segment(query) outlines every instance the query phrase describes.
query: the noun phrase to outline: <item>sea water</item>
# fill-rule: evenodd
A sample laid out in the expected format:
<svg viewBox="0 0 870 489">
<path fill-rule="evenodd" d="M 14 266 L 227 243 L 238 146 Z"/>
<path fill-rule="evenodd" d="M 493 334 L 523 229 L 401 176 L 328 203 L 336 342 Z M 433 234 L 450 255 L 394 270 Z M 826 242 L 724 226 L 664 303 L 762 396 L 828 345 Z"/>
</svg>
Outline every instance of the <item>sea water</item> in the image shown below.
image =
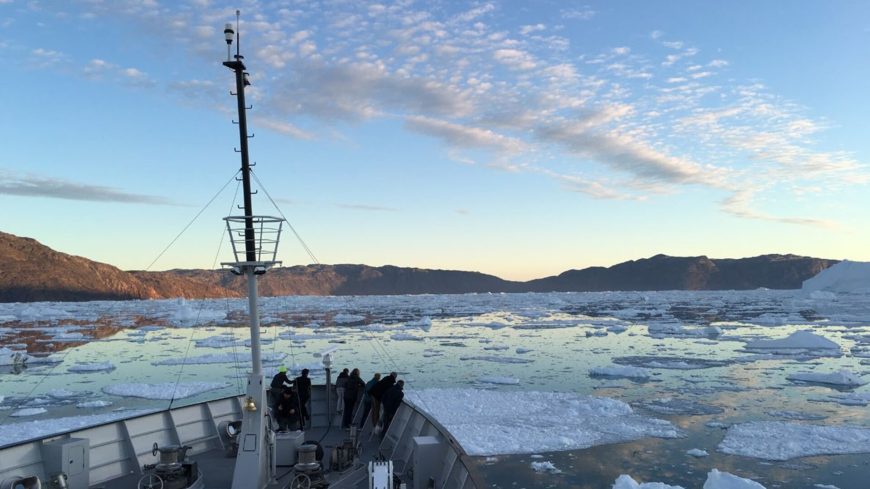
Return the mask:
<svg viewBox="0 0 870 489">
<path fill-rule="evenodd" d="M 510 394 L 517 415 L 498 413 L 502 427 L 520 423 L 515 440 L 494 438 L 495 430 L 470 432 L 461 422 L 444 422 L 464 446 L 488 446 L 486 453 L 475 453 L 475 468 L 493 487 L 610 487 L 620 474 L 629 474 L 639 482 L 658 481 L 687 488 L 702 487 L 709 471 L 715 468 L 758 481 L 767 487 L 812 488 L 817 484 L 863 489 L 870 478 L 866 455 L 862 437 L 870 426 L 870 391 L 863 385 L 870 361 L 870 299 L 867 295 L 758 290 L 713 292 L 573 293 L 261 298 L 263 352 L 267 376 L 283 364 L 295 371 L 310 367 L 314 383 L 325 381 L 318 353 L 333 347 L 333 369 L 359 368 L 365 381 L 375 372 L 398 371 L 409 393 L 457 398 L 441 407 L 440 417 L 449 421 L 450 412 L 497 409 L 477 402 L 473 392 Z M 250 364 L 245 300 L 218 300 L 0 304 L 0 345 L 35 355 L 26 368 L 0 367 L 0 421 L 4 426 L 1 444 L 36 435 L 72 416 L 121 416 L 140 409 L 161 409 L 241 393 Z M 676 436 L 657 436 L 641 430 L 633 440 L 615 442 L 602 435 L 627 429 L 619 415 L 598 423 L 600 432 L 579 429 L 586 395 L 613 399 L 644 420 L 670 423 Z M 789 434 L 791 428 L 805 426 L 844 428 L 840 445 L 829 438 Z M 782 440 L 793 449 L 780 454 L 755 442 L 765 437 Z M 536 401 L 554 392 L 578 397 L 543 407 Z M 439 417 L 435 401 L 419 405 Z M 747 428 L 758 436 L 738 437 Z M 783 341 L 765 346 L 769 338 Z"/>
</svg>

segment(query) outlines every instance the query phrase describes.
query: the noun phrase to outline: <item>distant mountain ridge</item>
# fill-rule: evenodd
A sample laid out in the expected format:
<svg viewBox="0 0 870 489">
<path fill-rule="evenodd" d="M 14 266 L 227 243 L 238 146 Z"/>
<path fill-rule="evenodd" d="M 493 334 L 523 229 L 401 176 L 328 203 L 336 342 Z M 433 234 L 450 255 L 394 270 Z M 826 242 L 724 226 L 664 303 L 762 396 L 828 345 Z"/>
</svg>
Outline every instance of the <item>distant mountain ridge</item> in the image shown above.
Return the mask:
<svg viewBox="0 0 870 489">
<path fill-rule="evenodd" d="M 304 295 L 380 295 L 574 291 L 741 290 L 763 287 L 774 289 L 798 289 L 804 281 L 839 261 L 800 256 L 775 254 L 741 259 L 711 259 L 707 257 L 674 257 L 663 255 L 621 263 L 610 267 L 592 267 L 525 282 L 510 281 L 478 272 L 424 269 L 390 266 L 375 267 L 351 264 L 294 266 L 277 268 L 260 277 L 259 288 L 263 296 Z M 181 297 L 190 298 L 241 297 L 245 294 L 244 279 L 223 270 L 174 270 L 154 272 L 123 271 L 115 267 L 53 250 L 34 240 L 0 232 L 0 256 L 4 258 L 0 273 L 0 302 L 63 301 L 150 299 Z"/>
</svg>

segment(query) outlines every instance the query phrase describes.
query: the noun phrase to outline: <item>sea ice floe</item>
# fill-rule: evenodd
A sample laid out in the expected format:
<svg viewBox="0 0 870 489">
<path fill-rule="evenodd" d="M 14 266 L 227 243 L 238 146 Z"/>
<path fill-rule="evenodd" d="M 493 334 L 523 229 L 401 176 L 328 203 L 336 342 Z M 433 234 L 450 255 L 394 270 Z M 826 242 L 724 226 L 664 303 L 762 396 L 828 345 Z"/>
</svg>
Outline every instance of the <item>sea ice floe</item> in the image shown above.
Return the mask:
<svg viewBox="0 0 870 489">
<path fill-rule="evenodd" d="M 240 352 L 234 353 L 212 354 L 178 358 L 169 358 L 152 362 L 154 366 L 165 365 L 181 365 L 204 364 L 237 363 L 247 364 L 251 361 L 249 354 Z M 281 352 L 264 352 L 261 357 L 263 363 L 280 363 L 288 354 Z"/>
<path fill-rule="evenodd" d="M 390 338 L 395 341 L 423 341 L 425 338 L 414 335 L 406 333 L 399 333 L 393 334 Z"/>
<path fill-rule="evenodd" d="M 15 417 L 24 417 L 33 416 L 46 413 L 48 411 L 44 408 L 25 408 L 17 410 L 10 414 L 10 416 Z"/>
<path fill-rule="evenodd" d="M 643 483 L 639 483 L 627 474 L 622 474 L 617 478 L 612 487 L 612 489 L 685 489 L 681 486 L 674 486 L 659 482 Z"/>
<path fill-rule="evenodd" d="M 110 371 L 116 368 L 114 364 L 110 361 L 105 362 L 83 363 L 78 363 L 68 367 L 67 371 L 73 373 L 79 373 L 102 372 Z"/>
<path fill-rule="evenodd" d="M 829 455 L 870 452 L 870 429 L 850 426 L 824 426 L 773 421 L 756 421 L 734 425 L 729 428 L 724 439 L 718 446 L 718 450 L 725 453 L 770 460 L 786 460 L 794 458 L 815 455 Z"/>
<path fill-rule="evenodd" d="M 542 473 L 558 474 L 562 472 L 560 469 L 556 468 L 554 464 L 550 461 L 531 461 L 531 467 L 535 472 Z"/>
<path fill-rule="evenodd" d="M 686 328 L 681 322 L 652 322 L 648 323 L 647 327 L 649 335 L 654 338 L 677 337 L 716 337 L 722 334 L 722 330 L 717 326 L 712 326 L 692 328 Z"/>
<path fill-rule="evenodd" d="M 71 391 L 67 389 L 57 389 L 47 392 L 47 395 L 52 398 L 58 400 L 63 400 L 86 396 L 90 393 L 86 392 L 76 391 Z"/>
<path fill-rule="evenodd" d="M 156 399 L 165 400 L 186 398 L 207 392 L 224 388 L 230 385 L 226 383 L 204 382 L 189 382 L 175 383 L 169 382 L 160 384 L 138 383 L 120 384 L 104 386 L 102 390 L 105 394 L 126 397 L 133 397 L 149 399 Z"/>
<path fill-rule="evenodd" d="M 727 472 L 722 472 L 716 469 L 712 469 L 709 473 L 702 489 L 767 489 L 757 482 L 731 474 Z M 676 486 L 658 482 L 638 483 L 628 475 L 622 474 L 616 480 L 611 489 L 683 489 L 683 486 Z"/>
<path fill-rule="evenodd" d="M 685 453 L 693 457 L 700 458 L 706 457 L 708 456 L 708 452 L 704 450 L 695 448 L 689 450 Z"/>
<path fill-rule="evenodd" d="M 851 392 L 847 393 L 829 395 L 828 399 L 839 404 L 847 406 L 867 406 L 870 402 L 870 392 Z"/>
<path fill-rule="evenodd" d="M 801 382 L 825 384 L 848 387 L 858 387 L 867 383 L 859 374 L 853 373 L 846 370 L 829 373 L 812 373 L 804 372 L 794 373 L 787 376 L 788 380 Z"/>
<path fill-rule="evenodd" d="M 791 420 L 814 420 L 814 421 L 826 419 L 828 416 L 817 414 L 797 411 L 783 410 L 777 411 L 768 411 L 767 414 L 771 416 Z"/>
<path fill-rule="evenodd" d="M 407 392 L 405 399 L 435 417 L 455 438 L 470 455 L 516 454 L 579 449 L 602 444 L 615 443 L 648 437 L 675 438 L 683 434 L 668 421 L 635 414 L 628 404 L 614 399 L 583 396 L 571 393 L 510 391 L 448 388 Z"/>
<path fill-rule="evenodd" d="M 4 424 L 0 434 L 0 447 L 24 440 L 39 438 L 109 422 L 119 419 L 141 415 L 153 411 L 143 410 L 127 410 L 123 411 L 101 414 L 77 416 L 49 419 L 44 419 L 15 423 Z"/>
<path fill-rule="evenodd" d="M 589 375 L 593 377 L 625 378 L 641 380 L 645 380 L 650 378 L 650 372 L 648 369 L 640 367 L 624 366 L 615 366 L 613 367 L 598 367 L 590 369 Z"/>
<path fill-rule="evenodd" d="M 465 356 L 460 358 L 460 360 L 467 361 L 485 361 L 497 363 L 514 364 L 520 364 L 531 363 L 535 360 L 529 359 L 511 357 L 489 356 Z"/>
<path fill-rule="evenodd" d="M 702 369 L 725 366 L 734 363 L 723 360 L 715 360 L 699 358 L 659 356 L 627 356 L 614 358 L 613 362 L 618 364 L 649 368 L 652 369 L 663 369 L 686 370 Z"/>
<path fill-rule="evenodd" d="M 195 343 L 196 347 L 201 348 L 229 348 L 235 346 L 240 346 L 241 342 L 237 340 L 232 336 L 226 335 L 217 335 L 196 340 Z"/>
<path fill-rule="evenodd" d="M 361 322 L 365 320 L 365 316 L 360 315 L 356 314 L 342 313 L 338 313 L 332 317 L 334 323 L 341 324 L 346 324 L 350 323 Z"/>
<path fill-rule="evenodd" d="M 759 339 L 746 342 L 745 349 L 749 351 L 763 351 L 767 353 L 786 355 L 804 354 L 811 353 L 818 356 L 838 356 L 842 355 L 841 346 L 829 339 L 807 330 L 797 331 L 785 338 L 775 339 Z"/>
<path fill-rule="evenodd" d="M 708 476 L 702 489 L 764 489 L 766 487 L 755 481 L 737 476 L 726 472 L 722 472 L 716 469 L 712 469 L 708 474 Z"/>
<path fill-rule="evenodd" d="M 88 401 L 80 402 L 76 404 L 76 408 L 85 409 L 90 409 L 106 407 L 111 406 L 113 403 L 109 401 L 101 400 L 96 400 L 92 401 Z"/>
</svg>

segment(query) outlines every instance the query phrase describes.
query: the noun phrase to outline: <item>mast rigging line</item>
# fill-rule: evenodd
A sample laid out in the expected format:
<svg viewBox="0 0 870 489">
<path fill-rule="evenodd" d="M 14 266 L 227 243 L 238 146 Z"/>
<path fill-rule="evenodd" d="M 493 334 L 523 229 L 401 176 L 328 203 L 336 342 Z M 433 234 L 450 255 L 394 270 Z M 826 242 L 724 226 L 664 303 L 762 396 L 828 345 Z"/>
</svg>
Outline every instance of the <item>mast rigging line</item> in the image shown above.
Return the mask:
<svg viewBox="0 0 870 489">
<path fill-rule="evenodd" d="M 269 200 L 287 224 L 305 251 L 311 259 L 313 263 L 319 265 L 320 263 L 316 257 L 297 231 L 295 228 L 286 217 L 269 193 L 265 186 L 259 179 L 253 169 L 252 167 L 249 172 L 254 178 L 258 184 L 263 190 Z"/>
<path fill-rule="evenodd" d="M 196 214 L 184 227 L 156 257 L 148 266 L 144 271 L 149 271 L 154 265 L 175 243 L 189 228 L 201 215 L 217 198 L 236 177 L 242 170 L 236 170 L 233 175 L 218 191 Z"/>
<path fill-rule="evenodd" d="M 177 388 L 180 383 L 193 340 L 193 336 L 205 305 L 206 298 L 202 298 L 194 322 L 190 327 L 191 332 L 189 336 L 187 345 L 180 369 L 173 388 L 171 398 L 167 409 L 171 409 L 173 404 L 176 399 Z M 233 330 L 232 349 L 236 372 L 237 385 L 240 389 L 240 380 L 238 374 L 240 368 L 239 361 L 235 348 L 235 334 Z M 212 269 L 214 269 L 219 259 L 226 233 L 222 230 L 221 235 L 213 261 Z M 235 205 L 235 201 L 238 195 L 239 183 L 236 187 L 236 191 L 230 206 Z M 225 185 L 219 193 L 227 186 Z M 227 297 L 227 307 L 229 305 Z"/>
</svg>

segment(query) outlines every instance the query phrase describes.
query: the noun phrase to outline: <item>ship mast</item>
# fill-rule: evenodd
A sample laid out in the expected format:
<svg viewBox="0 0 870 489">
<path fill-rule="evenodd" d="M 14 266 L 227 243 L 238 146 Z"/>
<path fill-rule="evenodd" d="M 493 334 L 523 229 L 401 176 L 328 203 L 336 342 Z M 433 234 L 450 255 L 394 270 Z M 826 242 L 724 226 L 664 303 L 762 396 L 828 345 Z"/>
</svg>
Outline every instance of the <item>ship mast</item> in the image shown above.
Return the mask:
<svg viewBox="0 0 870 489">
<path fill-rule="evenodd" d="M 224 217 L 235 256 L 235 261 L 221 264 L 229 267 L 233 273 L 246 276 L 248 292 L 249 320 L 251 340 L 252 370 L 249 376 L 243 408 L 242 431 L 240 435 L 240 448 L 236 461 L 232 489 L 264 488 L 272 479 L 271 453 L 274 449 L 274 441 L 265 417 L 267 410 L 260 344 L 257 277 L 265 273 L 267 269 L 281 263 L 275 260 L 283 219 L 269 216 L 257 216 L 253 214 L 250 176 L 251 170 L 248 148 L 248 132 L 246 118 L 245 89 L 250 84 L 240 48 L 238 29 L 239 10 L 236 14 L 236 29 L 230 24 L 226 24 L 224 32 L 227 45 L 227 60 L 222 64 L 233 71 L 235 76 L 240 148 L 236 150 L 241 156 L 241 178 L 243 186 L 244 215 Z M 236 40 L 236 53 L 231 57 L 231 44 Z M 253 481 L 254 473 L 259 479 Z"/>
</svg>

